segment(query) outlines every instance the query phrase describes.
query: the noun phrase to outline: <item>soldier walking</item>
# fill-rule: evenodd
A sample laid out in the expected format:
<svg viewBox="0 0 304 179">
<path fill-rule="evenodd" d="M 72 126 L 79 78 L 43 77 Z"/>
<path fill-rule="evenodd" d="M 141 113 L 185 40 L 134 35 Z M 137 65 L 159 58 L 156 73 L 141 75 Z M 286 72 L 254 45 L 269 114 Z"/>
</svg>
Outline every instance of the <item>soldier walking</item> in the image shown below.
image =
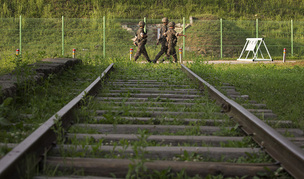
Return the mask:
<svg viewBox="0 0 304 179">
<path fill-rule="evenodd" d="M 166 39 L 164 35 L 164 33 L 166 33 L 168 29 L 167 24 L 168 26 L 168 17 L 167 19 L 166 17 L 162 19 L 162 22 L 163 24 L 160 29 L 159 38 L 157 40 L 157 45 L 160 44 L 161 44 L 161 51 L 158 53 L 153 61 L 153 63 L 156 63 L 159 58 L 165 53 L 166 58 L 169 59 L 169 56 L 167 54 L 168 47 L 167 44 Z M 165 60 L 163 59 L 161 62 L 162 62 Z"/>
<path fill-rule="evenodd" d="M 168 56 L 172 55 L 175 63 L 177 63 L 177 56 L 175 47 L 177 43 L 177 38 L 178 36 L 182 36 L 186 37 L 187 36 L 179 33 L 178 33 L 174 30 L 175 28 L 175 22 L 171 22 L 168 24 L 169 28 L 168 30 L 165 34 L 164 32 L 164 36 L 166 37 L 168 47 L 167 54 Z"/>
<path fill-rule="evenodd" d="M 139 23 L 139 27 L 141 27 L 137 30 L 134 42 L 135 47 L 136 46 L 138 46 L 137 51 L 134 57 L 135 58 L 135 62 L 136 61 L 142 53 L 144 57 L 145 57 L 148 62 L 152 62 L 151 61 L 149 58 L 148 54 L 146 50 L 145 45 L 147 42 L 147 35 L 145 31 L 144 33 L 144 30 L 145 22 L 141 21 Z"/>
</svg>

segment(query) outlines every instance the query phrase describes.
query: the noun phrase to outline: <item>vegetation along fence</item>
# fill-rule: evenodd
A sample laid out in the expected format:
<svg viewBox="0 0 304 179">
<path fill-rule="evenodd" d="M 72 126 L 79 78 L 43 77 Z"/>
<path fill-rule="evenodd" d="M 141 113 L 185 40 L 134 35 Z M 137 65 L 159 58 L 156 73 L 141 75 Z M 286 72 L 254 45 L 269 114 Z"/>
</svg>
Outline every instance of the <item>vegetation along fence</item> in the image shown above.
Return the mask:
<svg viewBox="0 0 304 179">
<path fill-rule="evenodd" d="M 158 52 L 161 47 L 156 45 L 157 33 L 161 23 L 161 19 L 106 19 L 105 17 L 96 19 L 52 18 L 18 18 L 0 18 L 0 59 L 14 55 L 18 48 L 20 54 L 32 54 L 39 55 L 43 57 L 72 57 L 72 50 L 76 48 L 76 57 L 85 56 L 93 56 L 97 55 L 106 57 L 111 57 L 122 56 L 128 58 L 130 48 L 136 49 L 132 42 L 139 21 L 144 20 L 147 24 L 146 29 L 148 33 L 147 51 L 152 59 Z M 302 58 L 304 55 L 304 22 L 292 21 L 279 21 L 243 20 L 201 20 L 193 18 L 187 19 L 169 19 L 176 22 L 176 31 L 185 33 L 187 37 L 179 37 L 178 47 L 183 48 L 183 56 L 186 60 L 198 55 L 208 59 L 237 59 L 245 43 L 247 38 L 263 37 L 273 59 L 281 59 L 285 47 L 287 51 L 287 57 L 292 58 Z"/>
</svg>

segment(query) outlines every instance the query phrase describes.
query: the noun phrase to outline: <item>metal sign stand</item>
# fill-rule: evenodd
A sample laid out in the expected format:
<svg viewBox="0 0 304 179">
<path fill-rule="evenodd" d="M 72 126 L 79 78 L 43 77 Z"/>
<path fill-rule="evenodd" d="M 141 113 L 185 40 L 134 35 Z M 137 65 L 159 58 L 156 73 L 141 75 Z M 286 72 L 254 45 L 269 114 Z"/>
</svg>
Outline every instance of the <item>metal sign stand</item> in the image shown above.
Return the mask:
<svg viewBox="0 0 304 179">
<path fill-rule="evenodd" d="M 240 56 L 237 60 L 248 61 L 273 61 L 267 48 L 263 38 L 246 38 L 246 42 Z M 262 44 L 263 44 L 267 52 L 269 58 L 267 59 L 265 59 L 260 48 Z M 246 57 L 242 59 L 242 57 L 245 51 L 247 51 L 247 53 Z M 252 58 L 247 59 L 251 51 L 253 55 Z M 262 58 L 258 58 L 258 53 L 259 51 Z"/>
</svg>

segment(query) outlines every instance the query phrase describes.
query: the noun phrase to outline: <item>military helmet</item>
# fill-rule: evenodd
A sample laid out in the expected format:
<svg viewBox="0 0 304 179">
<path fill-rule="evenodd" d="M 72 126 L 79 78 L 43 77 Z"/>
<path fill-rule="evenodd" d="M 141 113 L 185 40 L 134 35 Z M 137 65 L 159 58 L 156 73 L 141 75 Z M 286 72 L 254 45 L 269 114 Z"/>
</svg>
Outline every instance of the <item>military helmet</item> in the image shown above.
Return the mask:
<svg viewBox="0 0 304 179">
<path fill-rule="evenodd" d="M 163 23 L 168 23 L 168 18 L 166 17 L 165 16 L 162 20 Z"/>
<path fill-rule="evenodd" d="M 141 27 L 145 26 L 145 22 L 141 21 L 140 21 L 138 25 Z"/>
<path fill-rule="evenodd" d="M 168 26 L 170 27 L 174 27 L 175 26 L 175 22 L 169 22 Z"/>
</svg>

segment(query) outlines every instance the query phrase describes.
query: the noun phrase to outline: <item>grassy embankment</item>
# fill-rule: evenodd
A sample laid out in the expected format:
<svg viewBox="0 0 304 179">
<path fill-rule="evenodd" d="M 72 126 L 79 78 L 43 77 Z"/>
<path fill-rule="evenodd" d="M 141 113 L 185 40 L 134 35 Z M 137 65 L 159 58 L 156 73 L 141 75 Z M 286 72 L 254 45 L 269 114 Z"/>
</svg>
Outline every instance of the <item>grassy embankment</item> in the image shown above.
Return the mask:
<svg viewBox="0 0 304 179">
<path fill-rule="evenodd" d="M 213 14 L 225 19 L 252 19 L 287 20 L 293 19 L 298 20 L 303 20 L 303 16 L 304 2 L 300 0 L 286 0 L 280 1 L 270 0 L 266 1 L 260 0 L 220 0 L 213 1 L 207 0 L 203 1 L 197 0 L 180 0 L 168 1 L 170 0 L 157 1 L 143 0 L 139 2 L 135 0 L 123 1 L 125 0 L 113 1 L 106 0 L 96 1 L 92 0 L 82 1 L 64 1 L 52 0 L 48 1 L 44 0 L 32 0 L 28 1 L 24 0 L 11 1 L 7 0 L 1 0 L 0 17 L 19 17 L 19 15 L 23 15 L 24 17 L 39 18 L 59 18 L 62 16 L 73 18 L 94 18 L 103 16 L 125 18 L 137 18 L 141 17 L 154 18 L 161 18 L 164 16 L 171 18 L 178 18 L 201 15 L 202 14 Z"/>
<path fill-rule="evenodd" d="M 261 63 L 237 65 L 221 64 L 211 64 L 195 63 L 191 65 L 191 69 L 212 84 L 220 87 L 224 83 L 229 83 L 233 85 L 243 94 L 248 94 L 252 100 L 256 100 L 258 102 L 266 104 L 268 108 L 273 110 L 279 117 L 278 120 L 289 120 L 294 122 L 300 128 L 304 129 L 304 114 L 303 110 L 304 102 L 304 95 L 303 91 L 304 85 L 303 81 L 304 75 L 304 64 L 302 61 L 297 63 L 275 64 L 265 64 Z"/>
<path fill-rule="evenodd" d="M 95 59 L 84 59 L 82 65 L 78 65 L 72 69 L 66 71 L 59 75 L 50 75 L 41 85 L 33 84 L 26 84 L 23 88 L 18 90 L 18 94 L 14 98 L 8 97 L 0 106 L 0 143 L 18 143 L 24 139 L 43 123 L 52 116 L 68 102 L 71 100 L 89 85 L 92 81 L 96 79 L 111 62 L 110 60 L 106 61 L 97 58 Z M 0 152 L 0 156 L 6 153 L 8 149 L 5 147 L 1 147 Z"/>
</svg>

